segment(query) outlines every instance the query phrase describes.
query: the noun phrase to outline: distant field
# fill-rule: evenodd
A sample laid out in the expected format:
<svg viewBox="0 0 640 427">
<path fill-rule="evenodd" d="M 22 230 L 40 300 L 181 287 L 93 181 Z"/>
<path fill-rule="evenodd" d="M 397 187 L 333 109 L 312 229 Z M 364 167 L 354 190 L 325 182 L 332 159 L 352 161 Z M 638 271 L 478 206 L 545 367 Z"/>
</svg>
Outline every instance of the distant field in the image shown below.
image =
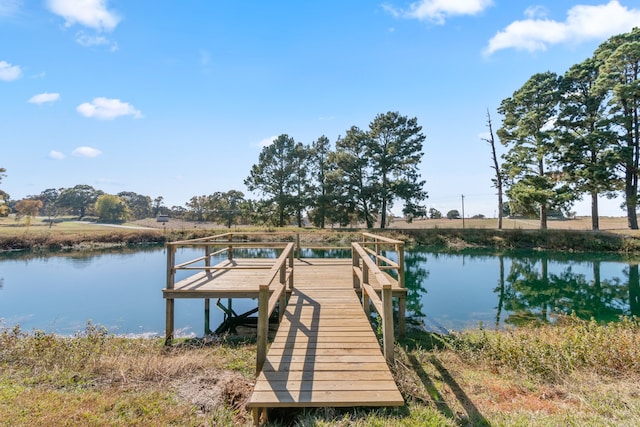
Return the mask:
<svg viewBox="0 0 640 427">
<path fill-rule="evenodd" d="M 93 235 L 104 234 L 110 234 L 117 230 L 123 231 L 134 228 L 152 228 L 158 230 L 164 230 L 209 229 L 224 232 L 227 228 L 217 224 L 208 222 L 200 223 L 171 219 L 167 224 L 160 223 L 153 219 L 141 220 L 125 224 L 125 227 L 115 227 L 107 225 L 70 221 L 58 222 L 51 227 L 40 218 L 34 219 L 29 227 L 25 226 L 24 220 L 17 221 L 12 217 L 7 218 L 0 218 L 0 236 L 20 236 L 26 233 L 33 234 L 55 234 L 60 235 L 83 234 Z M 408 223 L 403 220 L 395 219 L 388 228 L 397 229 L 441 228 L 497 228 L 497 219 L 467 219 L 463 220 L 435 219 L 421 219 Z M 599 230 L 636 236 L 640 236 L 640 231 L 628 229 L 626 217 L 601 217 Z M 548 228 L 562 230 L 591 230 L 591 217 L 580 217 L 573 219 L 548 221 Z M 524 219 L 503 219 L 503 229 L 539 229 L 539 221 Z M 232 230 L 243 228 L 233 226 Z"/>
<path fill-rule="evenodd" d="M 463 228 L 463 220 L 435 219 L 421 219 L 416 220 L 411 223 L 401 220 L 397 220 L 392 223 L 391 228 Z M 591 230 L 591 217 L 579 217 L 574 219 L 556 220 L 548 220 L 548 229 L 575 230 Z M 637 230 L 629 230 L 626 217 L 600 217 L 600 230 L 621 233 L 626 233 L 636 235 L 640 235 Z M 503 229 L 539 229 L 539 221 L 530 219 L 505 219 L 503 221 Z M 464 219 L 464 228 L 497 228 L 497 219 Z"/>
</svg>

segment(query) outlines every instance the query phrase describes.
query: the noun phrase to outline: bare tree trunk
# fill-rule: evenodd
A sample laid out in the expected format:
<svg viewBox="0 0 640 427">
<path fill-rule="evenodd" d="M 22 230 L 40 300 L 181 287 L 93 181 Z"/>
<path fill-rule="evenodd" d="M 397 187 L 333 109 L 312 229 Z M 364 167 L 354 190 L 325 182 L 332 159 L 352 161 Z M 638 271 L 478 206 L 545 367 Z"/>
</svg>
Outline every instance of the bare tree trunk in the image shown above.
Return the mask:
<svg viewBox="0 0 640 427">
<path fill-rule="evenodd" d="M 500 167 L 498 161 L 495 147 L 495 143 L 494 134 L 492 128 L 492 123 L 489 111 L 487 108 L 487 125 L 489 129 L 490 138 L 482 138 L 490 144 L 492 152 L 493 168 L 496 176 L 495 181 L 495 186 L 498 191 L 498 229 L 502 229 L 503 209 L 503 189 L 502 176 L 500 172 Z"/>
</svg>

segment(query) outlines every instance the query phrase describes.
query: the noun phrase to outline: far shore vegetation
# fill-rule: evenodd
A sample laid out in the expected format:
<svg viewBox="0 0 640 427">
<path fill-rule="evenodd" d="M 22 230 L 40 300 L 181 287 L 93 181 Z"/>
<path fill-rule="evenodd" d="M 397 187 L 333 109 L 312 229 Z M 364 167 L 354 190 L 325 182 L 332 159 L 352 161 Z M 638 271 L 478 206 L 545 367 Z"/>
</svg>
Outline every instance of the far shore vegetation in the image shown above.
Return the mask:
<svg viewBox="0 0 640 427">
<path fill-rule="evenodd" d="M 483 247 L 501 249 L 535 249 L 633 253 L 640 251 L 640 232 L 626 228 L 626 218 L 600 218 L 601 231 L 590 231 L 590 218 L 583 218 L 549 221 L 549 230 L 539 230 L 535 220 L 503 218 L 504 229 L 496 229 L 496 219 L 442 219 L 423 219 L 410 222 L 400 219 L 393 219 L 385 230 L 373 229 L 377 233 L 381 233 L 407 241 L 407 245 L 420 245 L 452 250 L 474 247 Z M 365 228 L 339 228 L 289 227 L 281 228 L 269 227 L 235 226 L 230 228 L 214 222 L 200 221 L 185 221 L 170 219 L 164 223 L 152 218 L 117 224 L 98 223 L 94 220 L 80 221 L 75 217 L 63 217 L 51 223 L 47 217 L 32 217 L 28 224 L 14 215 L 0 219 L 0 251 L 17 250 L 82 250 L 141 244 L 161 244 L 170 241 L 209 236 L 230 231 L 239 232 L 263 232 L 284 231 L 300 234 L 303 242 L 330 242 L 355 240 L 361 231 L 373 231 Z"/>
</svg>

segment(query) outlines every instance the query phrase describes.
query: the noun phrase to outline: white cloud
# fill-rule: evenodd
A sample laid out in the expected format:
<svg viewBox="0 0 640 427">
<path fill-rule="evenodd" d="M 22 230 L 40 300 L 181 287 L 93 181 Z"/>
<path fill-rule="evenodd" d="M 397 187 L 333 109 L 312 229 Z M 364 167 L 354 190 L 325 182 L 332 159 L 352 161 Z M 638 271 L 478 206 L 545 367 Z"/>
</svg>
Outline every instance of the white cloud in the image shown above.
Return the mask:
<svg viewBox="0 0 640 427">
<path fill-rule="evenodd" d="M 42 104 L 56 101 L 60 98 L 60 94 L 58 93 L 49 93 L 45 92 L 45 93 L 38 94 L 31 97 L 28 101 L 30 103 L 38 104 Z"/>
<path fill-rule="evenodd" d="M 266 138 L 258 142 L 257 145 L 259 147 L 266 147 L 272 144 L 277 138 L 277 136 L 272 136 L 267 138 Z"/>
<path fill-rule="evenodd" d="M 383 6 L 386 10 L 394 16 L 429 21 L 442 25 L 448 17 L 463 15 L 475 15 L 485 10 L 493 4 L 493 0 L 420 0 L 411 4 L 408 10 L 400 10 L 388 5 Z"/>
<path fill-rule="evenodd" d="M 100 31 L 112 31 L 118 25 L 120 18 L 115 12 L 108 10 L 107 5 L 108 0 L 48 0 L 48 4 L 49 10 L 65 19 L 65 26 L 70 27 L 76 23 Z"/>
<path fill-rule="evenodd" d="M 621 5 L 618 0 L 612 0 L 606 4 L 593 6 L 587 5 L 578 5 L 571 8 L 567 13 L 567 19 L 563 22 L 540 18 L 536 19 L 532 18 L 511 23 L 503 30 L 497 33 L 489 42 L 484 52 L 488 56 L 499 50 L 511 48 L 532 52 L 546 50 L 549 45 L 563 43 L 577 43 L 589 40 L 602 40 L 614 35 L 629 31 L 640 23 L 640 9 L 629 9 Z"/>
<path fill-rule="evenodd" d="M 527 18 L 531 19 L 540 18 L 544 18 L 548 15 L 548 11 L 545 7 L 540 5 L 535 5 L 537 6 L 531 6 L 526 9 L 524 13 Z"/>
<path fill-rule="evenodd" d="M 72 155 L 76 156 L 77 157 L 81 157 L 94 158 L 102 154 L 103 153 L 99 150 L 95 148 L 86 146 L 81 146 L 79 147 L 78 147 L 72 151 Z"/>
<path fill-rule="evenodd" d="M 76 35 L 75 41 L 82 46 L 86 47 L 97 46 L 109 46 L 111 51 L 115 51 L 119 49 L 117 43 L 101 35 L 90 35 L 80 30 Z"/>
<path fill-rule="evenodd" d="M 65 155 L 61 152 L 55 150 L 51 150 L 49 154 L 49 157 L 52 159 L 57 160 L 61 160 L 65 158 Z"/>
<path fill-rule="evenodd" d="M 112 99 L 101 97 L 93 98 L 92 102 L 80 104 L 76 109 L 79 113 L 88 118 L 93 118 L 105 120 L 109 120 L 124 116 L 131 116 L 135 118 L 141 118 L 143 117 L 141 112 L 128 103 L 120 101 L 119 99 Z"/>
<path fill-rule="evenodd" d="M 21 8 L 22 4 L 22 0 L 0 0 L 0 16 L 12 16 Z"/>
<path fill-rule="evenodd" d="M 20 67 L 16 65 L 12 65 L 5 61 L 0 61 L 0 80 L 5 81 L 10 81 L 18 79 L 22 76 L 22 71 Z"/>
</svg>

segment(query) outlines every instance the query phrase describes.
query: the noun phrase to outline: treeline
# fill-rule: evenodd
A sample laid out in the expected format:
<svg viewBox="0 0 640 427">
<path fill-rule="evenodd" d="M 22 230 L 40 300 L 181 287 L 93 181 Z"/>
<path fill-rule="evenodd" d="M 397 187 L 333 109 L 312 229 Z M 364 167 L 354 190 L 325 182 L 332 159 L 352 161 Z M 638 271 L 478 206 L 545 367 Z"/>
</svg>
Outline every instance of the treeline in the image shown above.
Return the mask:
<svg viewBox="0 0 640 427">
<path fill-rule="evenodd" d="M 242 191 L 234 190 L 192 197 L 184 206 L 165 207 L 162 195 L 154 198 L 132 192 L 121 192 L 115 195 L 107 194 L 88 185 L 77 185 L 71 188 L 50 189 L 15 202 L 4 196 L 6 212 L 13 211 L 20 217 L 31 218 L 37 215 L 48 216 L 51 220 L 60 215 L 90 216 L 106 222 L 119 222 L 162 215 L 196 221 L 210 221 L 231 226 L 237 224 L 284 226 L 290 224 L 305 225 L 307 221 L 318 227 L 334 224 L 345 226 L 363 223 L 371 229 L 377 222 L 382 229 L 387 225 L 392 207 L 398 202 L 402 203 L 403 213 L 409 220 L 427 215 L 423 203 L 427 196 L 417 168 L 423 156 L 422 148 L 425 138 L 416 119 L 403 116 L 394 111 L 376 116 L 366 131 L 352 126 L 343 137 L 337 139 L 334 150 L 328 138 L 322 136 L 307 146 L 284 133 L 263 149 L 245 181 L 247 188 L 263 195 L 261 200 L 246 199 Z"/>
<path fill-rule="evenodd" d="M 540 217 L 540 228 L 546 229 L 548 213 L 553 210 L 568 211 L 575 202 L 586 194 L 591 197 L 593 229 L 598 229 L 598 196 L 612 196 L 622 191 L 630 229 L 637 229 L 638 181 L 640 151 L 640 28 L 635 28 L 630 32 L 612 37 L 597 48 L 592 57 L 572 66 L 564 75 L 548 72 L 535 74 L 510 97 L 502 101 L 498 112 L 504 116 L 502 126 L 497 132 L 499 139 L 509 150 L 502 156 L 503 162 L 499 169 L 499 176 L 504 184 L 512 213 Z"/>
</svg>

